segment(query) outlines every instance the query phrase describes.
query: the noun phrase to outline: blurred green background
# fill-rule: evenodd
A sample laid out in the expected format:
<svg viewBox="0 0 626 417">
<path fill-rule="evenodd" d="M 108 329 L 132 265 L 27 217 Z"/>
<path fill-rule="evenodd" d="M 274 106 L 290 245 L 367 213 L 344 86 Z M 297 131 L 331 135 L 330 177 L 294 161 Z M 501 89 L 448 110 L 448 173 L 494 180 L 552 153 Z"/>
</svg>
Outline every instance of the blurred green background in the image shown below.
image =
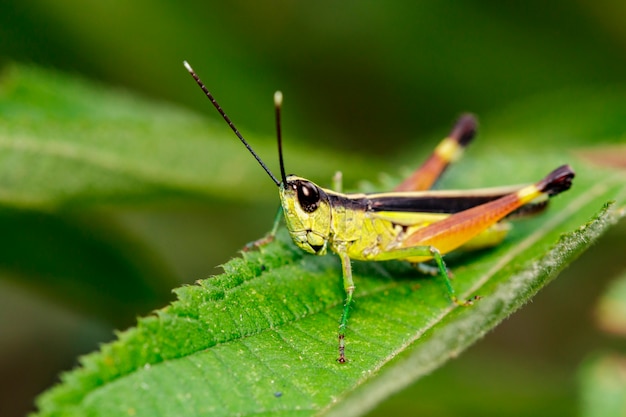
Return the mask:
<svg viewBox="0 0 626 417">
<path fill-rule="evenodd" d="M 215 113 L 181 66 L 184 58 L 191 63 L 250 142 L 274 136 L 272 94 L 278 88 L 285 94 L 284 125 L 288 170 L 319 180 L 314 174 L 289 165 L 289 150 L 308 145 L 334 153 L 340 159 L 411 161 L 419 157 L 405 154 L 421 138 L 426 153 L 461 111 L 477 112 L 488 131 L 488 118 L 504 118 L 521 103 L 542 103 L 542 98 L 575 91 L 609 91 L 626 86 L 626 3 L 615 0 L 588 2 L 554 1 L 376 2 L 182 1 L 4 1 L 0 5 L 0 58 L 3 68 L 14 62 L 53 69 L 112 88 L 132 91 L 149 99 L 178 104 L 214 119 Z M 18 416 L 31 409 L 34 396 L 55 382 L 59 372 L 73 367 L 77 356 L 114 337 L 111 329 L 132 325 L 134 317 L 164 305 L 171 297 L 169 289 L 219 272 L 216 266 L 235 255 L 237 250 L 269 229 L 277 202 L 269 180 L 258 202 L 225 198 L 186 203 L 159 203 L 96 208 L 99 225 L 90 224 L 94 212 L 77 210 L 69 213 L 3 213 L 3 252 L 17 245 L 49 251 L 50 243 L 70 251 L 106 254 L 97 262 L 121 264 L 119 273 L 137 276 L 159 275 L 157 282 L 144 282 L 129 290 L 123 283 L 107 282 L 104 272 L 100 284 L 110 296 L 95 306 L 82 286 L 64 295 L 29 278 L 56 264 L 52 261 L 32 270 L 19 264 L 0 264 L 0 416 Z M 626 227 L 623 221 L 530 305 L 456 361 L 380 406 L 372 415 L 403 411 L 424 415 L 573 415 L 578 413 L 577 368 L 594 349 L 623 344 L 596 331 L 593 321 L 594 302 L 608 281 L 625 268 Z M 532 105 L 516 121 L 530 124 L 559 114 L 559 108 L 533 110 Z M 362 177 L 374 181 L 378 172 L 345 175 L 349 186 Z M 275 168 L 275 154 L 262 155 Z M 26 235 L 19 243 L 5 237 Z M 393 164 L 380 164 L 395 174 Z M 144 268 L 135 256 L 152 265 Z M 323 170 L 342 169 L 340 164 Z"/>
</svg>

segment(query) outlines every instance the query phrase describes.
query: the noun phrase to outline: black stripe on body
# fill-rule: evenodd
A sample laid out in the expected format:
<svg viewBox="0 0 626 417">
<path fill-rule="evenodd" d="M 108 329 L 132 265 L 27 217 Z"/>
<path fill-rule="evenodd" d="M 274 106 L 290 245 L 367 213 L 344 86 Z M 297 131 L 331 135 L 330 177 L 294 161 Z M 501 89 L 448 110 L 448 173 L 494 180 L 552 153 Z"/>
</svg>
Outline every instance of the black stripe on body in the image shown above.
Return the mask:
<svg viewBox="0 0 626 417">
<path fill-rule="evenodd" d="M 520 188 L 518 185 L 511 187 L 506 187 L 468 191 L 466 195 L 464 191 L 430 191 L 411 193 L 400 193 L 346 194 L 337 194 L 333 192 L 328 192 L 329 203 L 334 207 L 343 206 L 350 210 L 355 210 L 377 212 L 398 212 L 452 214 L 492 201 L 514 192 Z M 523 217 L 537 214 L 547 207 L 548 199 L 529 203 L 516 210 L 507 217 Z"/>
<path fill-rule="evenodd" d="M 460 196 L 456 196 L 412 196 L 400 197 L 396 196 L 369 198 L 369 210 L 376 212 L 380 211 L 401 212 L 445 213 L 448 214 L 456 213 L 496 199 L 504 195 L 476 195 Z"/>
</svg>

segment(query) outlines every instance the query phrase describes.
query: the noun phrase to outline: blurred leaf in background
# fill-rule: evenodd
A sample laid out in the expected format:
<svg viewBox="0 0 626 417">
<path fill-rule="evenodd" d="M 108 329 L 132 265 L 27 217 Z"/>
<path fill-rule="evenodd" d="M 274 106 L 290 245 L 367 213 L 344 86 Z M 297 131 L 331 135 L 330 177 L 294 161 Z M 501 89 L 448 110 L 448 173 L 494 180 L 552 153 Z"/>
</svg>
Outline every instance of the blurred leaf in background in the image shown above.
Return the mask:
<svg viewBox="0 0 626 417">
<path fill-rule="evenodd" d="M 478 112 L 483 126 L 475 148 L 441 185 L 473 186 L 473 166 L 493 165 L 495 174 L 480 185 L 501 185 L 498 169 L 512 152 L 541 166 L 542 149 L 561 150 L 565 162 L 572 158 L 570 151 L 606 144 L 614 159 L 624 155 L 626 112 L 626 35 L 624 2 L 604 0 L 592 3 L 550 2 L 393 2 L 300 3 L 282 2 L 91 2 L 38 0 L 0 3 L 0 58 L 4 64 L 0 81 L 0 221 L 3 239 L 0 272 L 0 374 L 2 415 L 20 415 L 31 408 L 34 395 L 53 383 L 59 370 L 70 368 L 77 354 L 111 338 L 110 328 L 127 326 L 133 317 L 166 304 L 169 289 L 216 272 L 213 268 L 235 254 L 244 243 L 262 235 L 269 228 L 277 202 L 273 186 L 213 113 L 182 67 L 183 58 L 190 61 L 256 149 L 275 168 L 271 95 L 279 87 L 285 94 L 284 125 L 287 169 L 326 185 L 335 169 L 341 169 L 350 188 L 360 179 L 376 182 L 381 171 L 395 175 L 416 165 L 462 110 Z M 468 354 L 381 407 L 413 406 L 433 415 L 466 414 L 476 401 L 526 405 L 515 415 L 536 415 L 549 402 L 551 415 L 570 415 L 576 411 L 576 368 L 601 338 L 591 323 L 592 306 L 603 285 L 624 269 L 624 221 L 530 305 Z M 178 103 L 210 117 L 210 121 L 165 102 Z M 142 93 L 150 104 L 119 92 L 124 89 Z M 102 86 L 94 91 L 84 79 L 93 79 Z M 491 394 L 493 386 L 512 388 Z M 56 69 L 41 72 L 30 65 Z M 521 182 L 534 176 L 520 172 Z"/>
<path fill-rule="evenodd" d="M 598 328 L 615 337 L 606 341 L 604 346 L 598 346 L 598 350 L 592 353 L 584 363 L 579 375 L 581 394 L 582 416 L 587 417 L 601 416 L 605 417 L 622 416 L 626 410 L 626 353 L 616 339 L 623 339 L 626 334 L 626 273 L 622 275 L 612 282 L 599 300 L 596 311 L 596 317 Z"/>
</svg>

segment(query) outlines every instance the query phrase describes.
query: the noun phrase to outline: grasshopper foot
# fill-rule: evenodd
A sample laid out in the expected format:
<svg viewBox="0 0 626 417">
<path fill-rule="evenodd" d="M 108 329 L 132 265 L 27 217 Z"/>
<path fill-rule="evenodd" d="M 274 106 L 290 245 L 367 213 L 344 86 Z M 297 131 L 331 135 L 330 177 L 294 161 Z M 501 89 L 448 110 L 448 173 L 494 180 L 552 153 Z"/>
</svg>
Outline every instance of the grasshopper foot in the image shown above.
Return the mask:
<svg viewBox="0 0 626 417">
<path fill-rule="evenodd" d="M 343 334 L 339 334 L 339 357 L 335 360 L 339 363 L 343 364 L 347 362 L 347 360 L 345 356 L 345 335 Z"/>
</svg>

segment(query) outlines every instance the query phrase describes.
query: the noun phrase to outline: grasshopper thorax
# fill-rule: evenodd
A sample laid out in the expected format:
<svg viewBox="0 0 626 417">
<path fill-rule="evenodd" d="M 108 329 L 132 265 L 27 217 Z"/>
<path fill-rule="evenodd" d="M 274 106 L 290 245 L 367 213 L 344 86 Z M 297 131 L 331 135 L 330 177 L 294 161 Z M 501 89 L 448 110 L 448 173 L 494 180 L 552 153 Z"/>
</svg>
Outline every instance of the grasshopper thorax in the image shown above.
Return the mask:
<svg viewBox="0 0 626 417">
<path fill-rule="evenodd" d="M 290 174 L 281 184 L 279 192 L 287 228 L 294 242 L 303 250 L 313 254 L 322 255 L 326 253 L 331 233 L 331 209 L 328 196 L 322 188 L 310 181 Z"/>
</svg>

